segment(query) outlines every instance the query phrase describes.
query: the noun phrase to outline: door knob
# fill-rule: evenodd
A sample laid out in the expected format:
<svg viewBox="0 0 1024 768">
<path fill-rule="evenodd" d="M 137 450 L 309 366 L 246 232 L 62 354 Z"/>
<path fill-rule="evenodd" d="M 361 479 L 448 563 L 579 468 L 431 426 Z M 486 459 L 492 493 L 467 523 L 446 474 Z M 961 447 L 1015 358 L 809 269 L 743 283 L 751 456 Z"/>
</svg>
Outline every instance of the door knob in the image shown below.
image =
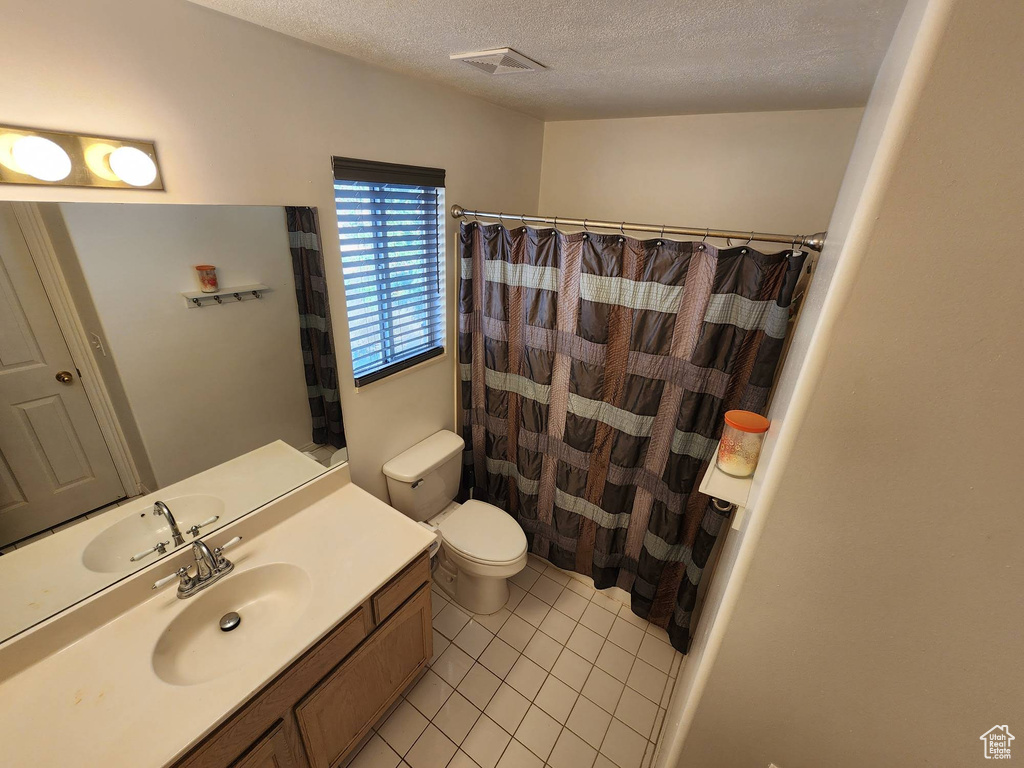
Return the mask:
<svg viewBox="0 0 1024 768">
<path fill-rule="evenodd" d="M 68 371 L 59 371 L 55 377 L 57 381 L 63 383 L 67 384 L 72 382 L 73 378 L 72 374 Z"/>
</svg>

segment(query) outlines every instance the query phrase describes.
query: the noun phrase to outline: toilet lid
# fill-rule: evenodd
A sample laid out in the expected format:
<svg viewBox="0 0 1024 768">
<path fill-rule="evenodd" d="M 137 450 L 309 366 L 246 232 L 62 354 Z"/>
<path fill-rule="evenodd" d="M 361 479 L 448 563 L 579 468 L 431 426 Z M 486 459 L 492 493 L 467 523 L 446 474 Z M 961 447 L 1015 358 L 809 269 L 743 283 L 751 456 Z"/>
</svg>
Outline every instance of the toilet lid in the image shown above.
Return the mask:
<svg viewBox="0 0 1024 768">
<path fill-rule="evenodd" d="M 445 544 L 474 560 L 487 563 L 505 563 L 514 561 L 525 554 L 527 543 L 525 534 L 514 518 L 497 507 L 480 501 L 471 500 L 464 503 L 441 521 L 438 526 Z"/>
</svg>

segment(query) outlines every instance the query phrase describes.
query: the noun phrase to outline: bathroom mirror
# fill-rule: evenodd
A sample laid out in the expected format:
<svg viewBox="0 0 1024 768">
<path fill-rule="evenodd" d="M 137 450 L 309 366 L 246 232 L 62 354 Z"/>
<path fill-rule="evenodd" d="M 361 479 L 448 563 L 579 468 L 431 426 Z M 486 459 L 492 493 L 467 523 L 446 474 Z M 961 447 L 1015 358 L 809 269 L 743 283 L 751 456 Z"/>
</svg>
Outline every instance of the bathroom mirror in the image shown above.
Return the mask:
<svg viewBox="0 0 1024 768">
<path fill-rule="evenodd" d="M 180 205 L 0 202 L 0 631 L 0 642 L 313 478 L 347 459 L 334 385 L 325 429 L 324 389 L 309 370 L 314 360 L 323 365 L 322 336 L 310 342 L 310 326 L 330 329 L 311 314 L 314 302 L 298 307 L 310 291 L 323 291 L 317 244 L 308 209 Z M 217 291 L 201 283 L 197 265 L 216 267 Z"/>
</svg>

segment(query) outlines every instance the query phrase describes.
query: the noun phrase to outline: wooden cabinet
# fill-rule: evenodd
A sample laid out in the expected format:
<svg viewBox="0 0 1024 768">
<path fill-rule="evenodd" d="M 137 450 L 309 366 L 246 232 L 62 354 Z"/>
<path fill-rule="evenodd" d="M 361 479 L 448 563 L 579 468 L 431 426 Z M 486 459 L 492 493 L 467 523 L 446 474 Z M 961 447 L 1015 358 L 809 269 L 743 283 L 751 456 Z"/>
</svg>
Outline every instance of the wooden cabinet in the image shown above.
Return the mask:
<svg viewBox="0 0 1024 768">
<path fill-rule="evenodd" d="M 301 657 L 174 766 L 180 768 L 334 768 L 342 762 L 384 712 L 425 667 L 432 654 L 429 559 L 424 553 L 330 632 L 327 637 Z"/>
<path fill-rule="evenodd" d="M 297 768 L 300 764 L 294 757 L 282 724 L 278 724 L 275 728 L 255 745 L 241 758 L 233 764 L 231 768 Z"/>
</svg>

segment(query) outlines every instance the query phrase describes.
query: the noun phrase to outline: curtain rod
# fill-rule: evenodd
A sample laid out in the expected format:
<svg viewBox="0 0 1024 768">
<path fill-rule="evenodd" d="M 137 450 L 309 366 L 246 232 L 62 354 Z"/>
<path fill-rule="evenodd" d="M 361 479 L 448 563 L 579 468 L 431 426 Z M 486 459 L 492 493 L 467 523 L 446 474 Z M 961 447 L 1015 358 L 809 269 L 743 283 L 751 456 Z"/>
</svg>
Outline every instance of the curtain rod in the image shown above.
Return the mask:
<svg viewBox="0 0 1024 768">
<path fill-rule="evenodd" d="M 524 223 L 543 224 L 577 226 L 586 229 L 593 227 L 617 230 L 621 232 L 627 230 L 656 233 L 662 236 L 669 235 L 681 235 L 698 237 L 741 239 L 745 242 L 753 241 L 779 243 L 802 247 L 821 252 L 828 232 L 821 232 L 810 235 L 794 235 L 749 231 L 724 230 L 705 228 L 691 228 L 675 226 L 631 223 L 561 217 L 554 217 L 499 213 L 468 210 L 454 203 L 449 211 L 454 218 L 468 217 L 496 219 L 501 223 L 506 215 L 510 220 Z"/>
</svg>

